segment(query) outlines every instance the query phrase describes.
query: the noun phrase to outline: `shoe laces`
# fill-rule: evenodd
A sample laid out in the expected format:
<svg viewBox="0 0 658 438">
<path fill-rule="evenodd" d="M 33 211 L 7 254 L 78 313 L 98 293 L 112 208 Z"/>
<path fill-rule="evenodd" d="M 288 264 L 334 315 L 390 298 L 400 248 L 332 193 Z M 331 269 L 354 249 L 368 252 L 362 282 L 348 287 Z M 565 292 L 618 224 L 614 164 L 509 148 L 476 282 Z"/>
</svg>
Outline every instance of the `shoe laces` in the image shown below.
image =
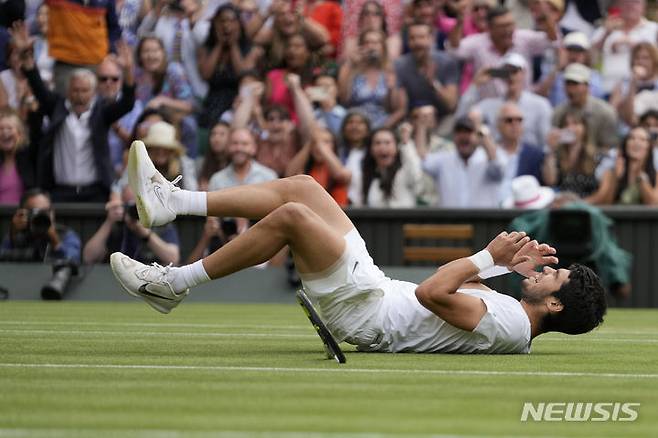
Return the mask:
<svg viewBox="0 0 658 438">
<path fill-rule="evenodd" d="M 183 177 L 182 175 L 178 175 L 175 179 L 170 182 L 171 185 L 173 186 L 177 186 L 177 184 L 181 181 Z"/>
<path fill-rule="evenodd" d="M 141 280 L 153 283 L 165 284 L 169 285 L 168 275 L 170 274 L 173 263 L 169 263 L 167 266 L 163 266 L 157 263 L 156 261 L 151 264 L 135 272 L 135 275 Z"/>
</svg>

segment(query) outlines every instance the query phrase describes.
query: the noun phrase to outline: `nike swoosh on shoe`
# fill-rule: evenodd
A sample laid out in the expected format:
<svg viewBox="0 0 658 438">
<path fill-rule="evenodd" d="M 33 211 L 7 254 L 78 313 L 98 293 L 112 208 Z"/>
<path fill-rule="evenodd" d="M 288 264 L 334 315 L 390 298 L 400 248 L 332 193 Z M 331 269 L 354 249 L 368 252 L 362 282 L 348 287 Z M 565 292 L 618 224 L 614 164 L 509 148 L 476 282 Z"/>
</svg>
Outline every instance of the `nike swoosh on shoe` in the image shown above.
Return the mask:
<svg viewBox="0 0 658 438">
<path fill-rule="evenodd" d="M 152 292 L 148 290 L 148 284 L 142 284 L 139 288 L 139 293 L 148 296 L 152 297 L 166 300 L 171 301 L 176 301 L 176 299 L 160 295 Z"/>
<path fill-rule="evenodd" d="M 163 206 L 165 206 L 165 203 L 164 196 L 159 185 L 154 185 L 153 189 L 156 196 Z"/>
</svg>

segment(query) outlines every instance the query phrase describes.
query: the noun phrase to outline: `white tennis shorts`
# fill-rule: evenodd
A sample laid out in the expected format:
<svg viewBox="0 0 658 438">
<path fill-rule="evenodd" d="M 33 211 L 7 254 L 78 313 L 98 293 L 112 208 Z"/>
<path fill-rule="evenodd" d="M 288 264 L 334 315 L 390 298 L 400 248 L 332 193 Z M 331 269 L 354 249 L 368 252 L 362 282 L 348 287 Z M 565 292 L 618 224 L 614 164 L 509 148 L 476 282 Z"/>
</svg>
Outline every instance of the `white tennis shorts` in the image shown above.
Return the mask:
<svg viewBox="0 0 658 438">
<path fill-rule="evenodd" d="M 345 252 L 334 264 L 322 272 L 300 275 L 305 291 L 316 307 L 324 321 L 338 342 L 346 341 L 351 344 L 367 346 L 378 343 L 383 333 L 381 311 L 385 285 L 391 281 L 375 264 L 368 252 L 364 241 L 356 229 L 353 229 L 344 236 L 346 243 Z"/>
</svg>

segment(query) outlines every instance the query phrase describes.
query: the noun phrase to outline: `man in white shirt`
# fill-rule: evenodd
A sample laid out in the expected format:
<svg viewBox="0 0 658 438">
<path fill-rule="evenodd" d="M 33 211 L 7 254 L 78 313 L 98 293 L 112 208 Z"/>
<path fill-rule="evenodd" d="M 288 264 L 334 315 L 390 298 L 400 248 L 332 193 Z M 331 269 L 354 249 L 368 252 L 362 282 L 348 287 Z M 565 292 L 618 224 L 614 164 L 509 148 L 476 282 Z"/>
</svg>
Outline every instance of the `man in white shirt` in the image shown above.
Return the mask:
<svg viewBox="0 0 658 438">
<path fill-rule="evenodd" d="M 483 250 L 472 256 L 448 263 L 419 285 L 390 279 L 375 265 L 354 225 L 326 191 L 309 176 L 297 176 L 256 185 L 236 187 L 209 193 L 184 191 L 164 179 L 150 161 L 143 143 L 135 142 L 131 147 L 128 166 L 142 224 L 150 227 L 170 222 L 180 214 L 245 217 L 260 220 L 257 224 L 206 258 L 179 268 L 144 265 L 118 252 L 111 255 L 111 267 L 121 286 L 132 295 L 140 297 L 161 313 L 168 313 L 189 294 L 189 288 L 212 279 L 223 277 L 266 260 L 287 244 L 292 250 L 296 267 L 308 296 L 315 302 L 328 327 L 337 339 L 357 346 L 358 350 L 394 352 L 497 353 L 529 353 L 532 338 L 549 331 L 577 334 L 588 332 L 601 323 L 606 309 L 604 291 L 598 278 L 589 268 L 579 265 L 557 270 L 547 267 L 540 273 L 534 271 L 537 266 L 556 263 L 555 249 L 532 240 L 522 232 L 501 233 Z M 486 288 L 478 281 L 501 271 L 513 270 L 528 277 L 523 283 L 523 298 L 519 301 Z"/>
<path fill-rule="evenodd" d="M 452 149 L 446 149 L 427 154 L 420 146 L 418 152 L 422 159 L 423 170 L 434 179 L 439 197 L 439 206 L 447 208 L 497 208 L 500 187 L 503 177 L 503 163 L 497 158 L 496 147 L 489 135 L 483 136 L 477 132 L 475 123 L 468 117 L 464 116 L 458 119 L 455 124 L 453 141 L 456 147 Z"/>
<path fill-rule="evenodd" d="M 111 162 L 108 135 L 111 125 L 132 109 L 134 101 L 133 53 L 125 42 L 118 42 L 117 47 L 119 52 L 116 60 L 123 73 L 123 83 L 120 99 L 105 99 L 97 94 L 97 78 L 91 71 L 83 69 L 73 71 L 70 78 L 66 96 L 59 95 L 48 89 L 42 81 L 28 45 L 23 46 L 23 70 L 40 106 L 39 111 L 50 118 L 38 142 L 37 177 L 38 186 L 49 191 L 54 202 L 107 202 L 110 186 L 116 175 Z"/>
<path fill-rule="evenodd" d="M 483 120 L 491 130 L 493 138 L 499 140 L 497 125 L 498 112 L 505 102 L 510 101 L 516 103 L 524 115 L 522 142 L 542 148 L 545 144 L 545 140 L 551 127 L 551 120 L 552 110 L 549 100 L 525 89 L 526 76 L 531 74 L 524 57 L 516 53 L 508 53 L 502 60 L 503 71 L 507 71 L 507 76 L 504 80 L 506 87 L 505 95 L 501 97 L 492 97 L 477 101 L 469 101 L 468 95 L 472 93 L 477 95 L 477 87 L 471 85 L 460 102 L 458 114 L 466 113 L 472 110 L 480 112 Z"/>
</svg>

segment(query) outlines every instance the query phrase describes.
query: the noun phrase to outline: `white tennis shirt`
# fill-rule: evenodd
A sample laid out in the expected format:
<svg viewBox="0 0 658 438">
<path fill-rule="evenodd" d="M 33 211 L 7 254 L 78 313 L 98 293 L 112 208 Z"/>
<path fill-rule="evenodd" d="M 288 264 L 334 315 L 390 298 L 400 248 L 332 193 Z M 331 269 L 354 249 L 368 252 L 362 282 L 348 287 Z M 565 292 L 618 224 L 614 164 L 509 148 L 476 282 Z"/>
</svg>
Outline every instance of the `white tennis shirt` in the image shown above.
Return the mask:
<svg viewBox="0 0 658 438">
<path fill-rule="evenodd" d="M 462 293 L 481 298 L 488 309 L 473 332 L 456 328 L 443 320 L 420 304 L 415 295 L 416 284 L 402 281 L 392 280 L 386 286 L 382 306 L 379 312 L 381 318 L 382 336 L 376 345 L 357 347 L 362 351 L 403 352 L 472 353 L 530 353 L 531 329 L 529 318 L 518 300 L 510 296 L 491 291 L 475 289 L 461 289 L 456 293 Z"/>
</svg>

